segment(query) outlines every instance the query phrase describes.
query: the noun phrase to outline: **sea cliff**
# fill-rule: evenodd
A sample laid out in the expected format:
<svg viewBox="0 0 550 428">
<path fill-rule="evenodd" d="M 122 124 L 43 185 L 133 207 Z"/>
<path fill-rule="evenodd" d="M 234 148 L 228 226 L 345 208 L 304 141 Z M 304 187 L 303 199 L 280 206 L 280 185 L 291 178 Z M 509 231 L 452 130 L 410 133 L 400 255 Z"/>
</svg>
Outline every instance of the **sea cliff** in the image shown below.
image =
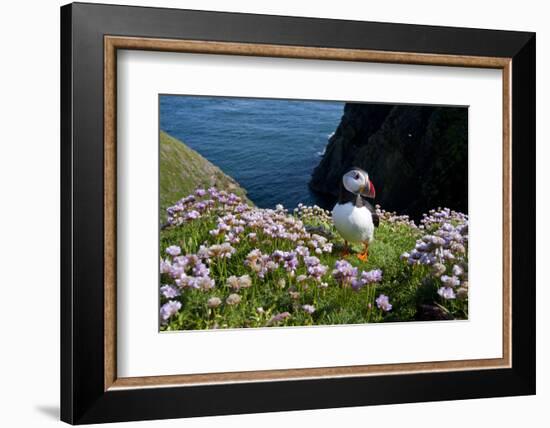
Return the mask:
<svg viewBox="0 0 550 428">
<path fill-rule="evenodd" d="M 468 211 L 468 118 L 467 107 L 408 106 L 346 103 L 340 124 L 328 142 L 324 156 L 311 175 L 310 188 L 326 200 L 326 206 L 330 207 L 337 198 L 341 176 L 353 165 L 367 170 L 377 190 L 376 202 L 386 209 L 417 218 L 433 207 L 444 206 L 463 212 Z"/>
</svg>

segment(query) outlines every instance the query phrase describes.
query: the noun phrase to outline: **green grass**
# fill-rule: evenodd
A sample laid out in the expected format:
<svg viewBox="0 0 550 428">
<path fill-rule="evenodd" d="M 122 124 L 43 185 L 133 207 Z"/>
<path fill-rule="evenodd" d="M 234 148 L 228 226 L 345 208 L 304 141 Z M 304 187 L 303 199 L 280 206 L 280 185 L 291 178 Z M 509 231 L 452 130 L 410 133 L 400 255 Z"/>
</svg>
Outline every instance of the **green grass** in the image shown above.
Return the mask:
<svg viewBox="0 0 550 428">
<path fill-rule="evenodd" d="M 419 230 L 402 223 L 382 222 L 375 232 L 375 240 L 371 243 L 369 260 L 365 263 L 357 258 L 358 247 L 345 259 L 361 270 L 382 269 L 383 280 L 375 285 L 370 285 L 357 292 L 350 288 L 340 286 L 330 275 L 336 261 L 343 258 L 342 254 L 343 242 L 330 223 L 324 223 L 324 228 L 332 234 L 333 252 L 316 255 L 329 269 L 324 279 L 329 285 L 323 290 L 314 281 L 298 284 L 295 277 L 306 272 L 302 262 L 293 279 L 281 268 L 263 278 L 257 277 L 244 263 L 246 256 L 252 249 L 259 248 L 263 253 L 270 254 L 276 249 L 288 251 L 296 245 L 282 239 L 273 241 L 259 233 L 256 244 L 244 239 L 235 247 L 237 251 L 230 259 L 216 261 L 210 265 L 210 276 L 216 280 L 216 288 L 208 291 L 185 289 L 177 299 L 182 303 L 182 309 L 162 329 L 167 330 L 251 327 L 264 327 L 273 315 L 287 311 L 292 315 L 279 325 L 322 325 L 414 320 L 420 303 L 437 301 L 437 286 L 426 280 L 427 268 L 409 266 L 400 257 L 403 252 L 410 251 L 421 234 Z M 201 243 L 213 244 L 223 242 L 221 238 L 214 239 L 208 232 L 216 226 L 216 216 L 207 216 L 180 226 L 166 229 L 161 232 L 161 255 L 169 245 L 180 245 L 183 254 L 197 253 Z M 215 295 L 224 301 L 233 291 L 225 284 L 228 276 L 249 274 L 253 281 L 252 287 L 238 291 L 243 301 L 234 307 L 224 303 L 216 309 L 207 308 L 207 300 Z M 388 295 L 393 308 L 390 312 L 384 312 L 376 307 L 375 298 L 381 293 Z M 312 304 L 316 310 L 311 315 L 300 309 L 303 304 Z M 303 221 L 307 225 L 318 226 L 321 222 L 311 219 Z M 288 290 L 299 291 L 299 299 L 293 299 Z M 282 279 L 286 282 L 283 289 L 278 285 Z M 164 283 L 170 283 L 170 279 L 163 275 Z M 257 313 L 259 307 L 263 308 L 264 313 Z"/>
<path fill-rule="evenodd" d="M 224 173 L 221 169 L 214 165 L 198 153 L 187 146 L 182 142 L 161 130 L 160 135 L 160 220 L 163 224 L 166 218 L 165 210 L 169 205 L 191 193 L 198 187 L 203 187 L 207 188 L 213 186 L 230 191 L 246 199 L 246 192 L 235 180 Z"/>
</svg>

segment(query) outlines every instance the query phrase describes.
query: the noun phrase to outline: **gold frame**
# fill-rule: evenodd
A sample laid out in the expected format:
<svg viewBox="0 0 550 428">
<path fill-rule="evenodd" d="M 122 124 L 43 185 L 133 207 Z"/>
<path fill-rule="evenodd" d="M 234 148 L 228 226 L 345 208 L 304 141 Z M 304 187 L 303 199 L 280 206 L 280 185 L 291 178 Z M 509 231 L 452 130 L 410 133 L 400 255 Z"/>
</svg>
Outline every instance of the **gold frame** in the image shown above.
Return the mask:
<svg viewBox="0 0 550 428">
<path fill-rule="evenodd" d="M 505 368 L 510 368 L 512 359 L 511 350 L 512 321 L 511 316 L 511 237 L 511 194 L 512 190 L 511 147 L 511 100 L 512 58 L 427 54 L 294 46 L 146 38 L 105 36 L 104 43 L 104 296 L 104 390 L 134 388 L 248 382 L 318 378 L 355 377 L 360 376 Z M 180 52 L 189 53 L 236 55 L 308 59 L 469 67 L 501 69 L 503 74 L 503 323 L 503 358 L 414 363 L 272 370 L 141 377 L 118 378 L 116 374 L 116 147 L 116 53 L 118 49 Z"/>
</svg>

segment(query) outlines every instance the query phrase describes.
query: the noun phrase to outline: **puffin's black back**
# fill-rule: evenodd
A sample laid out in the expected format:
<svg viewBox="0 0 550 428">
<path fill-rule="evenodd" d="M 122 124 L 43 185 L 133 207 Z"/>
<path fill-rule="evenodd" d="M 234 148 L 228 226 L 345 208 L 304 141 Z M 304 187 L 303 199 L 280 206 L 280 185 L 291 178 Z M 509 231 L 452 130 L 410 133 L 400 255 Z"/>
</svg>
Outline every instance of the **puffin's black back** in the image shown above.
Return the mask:
<svg viewBox="0 0 550 428">
<path fill-rule="evenodd" d="M 340 185 L 340 189 L 338 199 L 338 204 L 353 203 L 357 207 L 366 207 L 371 213 L 373 221 L 374 226 L 377 227 L 379 226 L 379 218 L 373 205 L 364 197 L 360 195 L 357 195 L 347 190 L 341 181 Z"/>
</svg>

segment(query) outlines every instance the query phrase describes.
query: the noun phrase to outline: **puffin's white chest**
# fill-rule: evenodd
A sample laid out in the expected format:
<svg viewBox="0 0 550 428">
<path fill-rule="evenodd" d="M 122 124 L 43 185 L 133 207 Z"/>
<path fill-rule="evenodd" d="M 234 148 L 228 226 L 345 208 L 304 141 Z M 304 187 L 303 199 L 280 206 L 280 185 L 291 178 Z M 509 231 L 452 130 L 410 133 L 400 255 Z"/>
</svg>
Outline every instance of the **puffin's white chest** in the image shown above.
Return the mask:
<svg viewBox="0 0 550 428">
<path fill-rule="evenodd" d="M 351 242 L 369 242 L 373 240 L 374 226 L 371 212 L 365 207 L 356 207 L 353 203 L 349 202 L 344 204 L 336 204 L 332 212 L 332 216 L 335 227 L 344 239 Z"/>
</svg>

